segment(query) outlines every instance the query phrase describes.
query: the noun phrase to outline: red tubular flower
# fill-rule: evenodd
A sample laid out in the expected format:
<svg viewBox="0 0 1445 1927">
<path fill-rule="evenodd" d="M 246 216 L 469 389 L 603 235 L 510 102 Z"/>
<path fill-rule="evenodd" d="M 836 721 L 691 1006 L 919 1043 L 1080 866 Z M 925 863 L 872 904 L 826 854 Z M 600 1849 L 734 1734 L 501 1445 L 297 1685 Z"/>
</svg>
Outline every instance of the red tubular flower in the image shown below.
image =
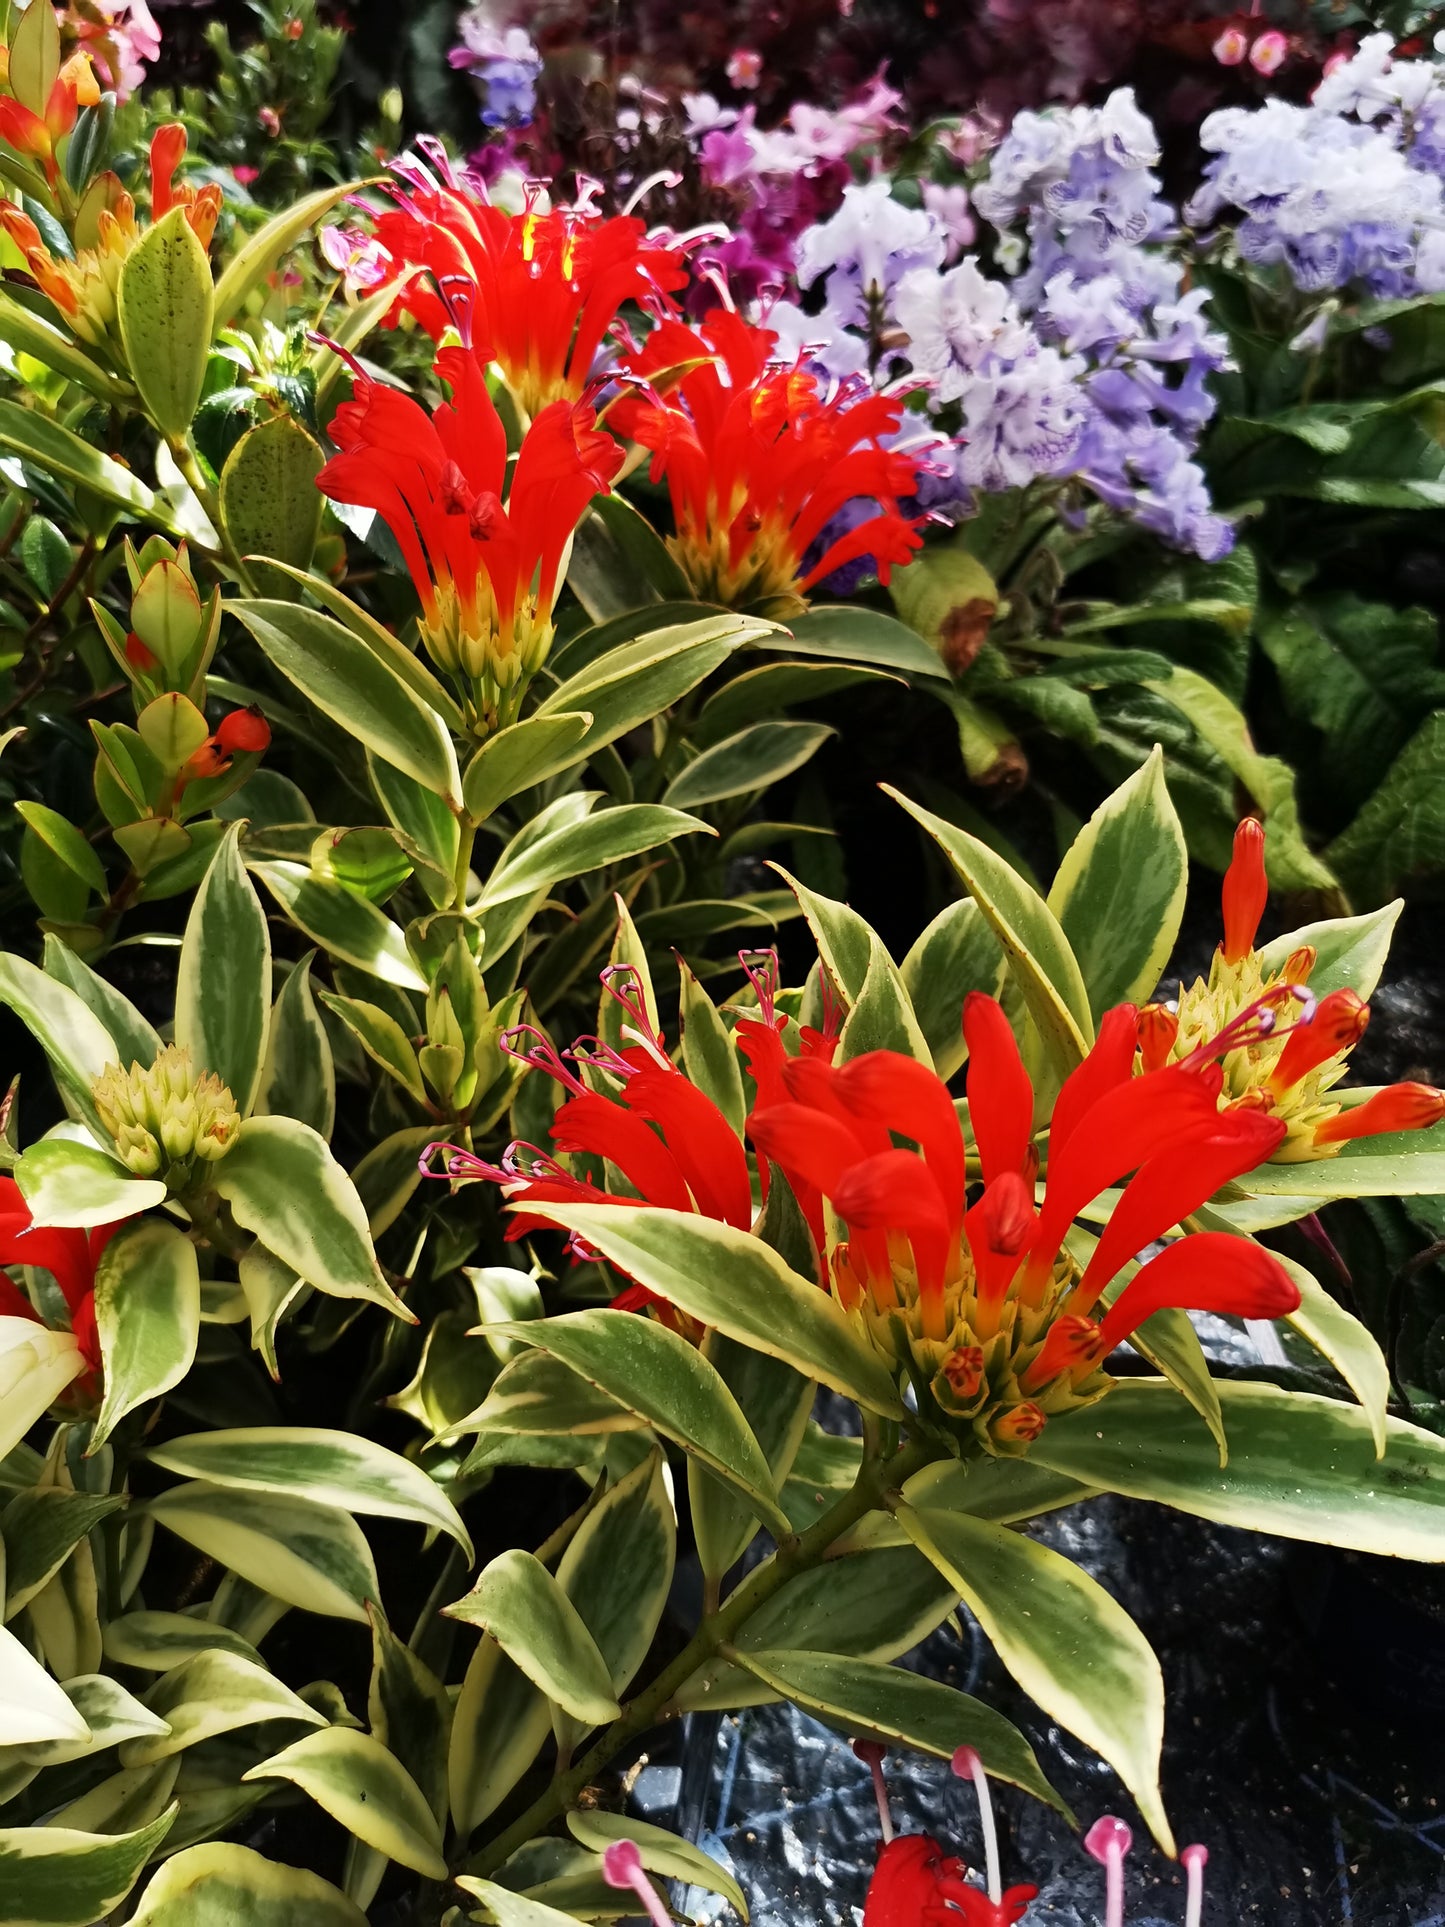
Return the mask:
<svg viewBox="0 0 1445 1927">
<path fill-rule="evenodd" d="M 59 173 L 54 146 L 74 129 L 80 105 L 93 106 L 101 96 L 88 56 L 79 52 L 64 63 L 50 88 L 43 114 L 33 112 L 12 95 L 0 95 L 0 139 L 18 152 L 41 162 L 49 182 L 54 185 Z"/>
<path fill-rule="evenodd" d="M 95 1272 L 105 1248 L 124 1220 L 87 1230 L 37 1226 L 18 1185 L 9 1176 L 0 1176 L 0 1266 L 29 1265 L 51 1272 L 69 1313 L 71 1330 L 92 1373 L 100 1369 L 101 1357 L 94 1308 Z M 0 1268 L 0 1315 L 25 1317 L 42 1323 L 28 1298 L 4 1270 Z"/>
<path fill-rule="evenodd" d="M 1316 1130 L 1316 1142 L 1326 1145 L 1339 1145 L 1356 1138 L 1402 1131 L 1429 1128 L 1445 1117 L 1445 1092 L 1421 1083 L 1405 1082 L 1384 1088 L 1356 1107 L 1341 1110 Z"/>
<path fill-rule="evenodd" d="M 1225 962 L 1238 963 L 1253 949 L 1255 936 L 1267 902 L 1268 886 L 1264 860 L 1265 836 L 1263 825 L 1256 818 L 1245 818 L 1235 832 L 1232 861 L 1225 875 L 1222 892 L 1224 935 L 1221 949 Z"/>
<path fill-rule="evenodd" d="M 643 221 L 628 217 L 605 219 L 581 210 L 507 212 L 486 202 L 484 187 L 463 184 L 452 174 L 440 185 L 419 170 L 406 191 L 395 190 L 398 206 L 377 219 L 375 236 L 397 265 L 416 264 L 429 269 L 431 285 L 418 276 L 400 295 L 395 313 L 410 312 L 437 341 L 456 324 L 483 368 L 496 362 L 523 408 L 532 415 L 556 400 L 579 401 L 587 391 L 598 357 L 625 303 L 672 308 L 670 297 L 688 280 L 681 248 L 647 238 Z"/>
<path fill-rule="evenodd" d="M 893 1839 L 880 1852 L 864 1907 L 863 1927 L 972 1927 L 1013 1927 L 1022 1917 L 1039 1890 L 1031 1885 L 1012 1886 L 997 1903 L 966 1880 L 966 1867 L 960 1859 L 946 1855 L 938 1843 L 926 1835 L 913 1834 Z"/>
<path fill-rule="evenodd" d="M 847 387 L 825 400 L 813 375 L 772 360 L 778 337 L 726 310 L 714 310 L 697 330 L 667 319 L 624 365 L 643 391 L 616 400 L 608 417 L 622 433 L 653 451 L 652 479 L 666 478 L 677 530 L 669 545 L 701 598 L 739 607 L 783 597 L 795 599 L 846 562 L 872 555 L 884 584 L 893 565 L 907 563 L 923 540 L 898 509 L 899 499 L 917 493 L 919 460 L 882 444 L 901 424 L 900 400 Z M 810 567 L 804 560 L 840 509 L 858 500 L 875 502 L 878 512 L 830 544 Z"/>
<path fill-rule="evenodd" d="M 1298 1292 L 1274 1257 L 1235 1236 L 1187 1237 L 1139 1270 L 1100 1326 L 1088 1316 L 1102 1291 L 1136 1252 L 1167 1233 L 1227 1181 L 1256 1166 L 1281 1141 L 1284 1125 L 1257 1110 L 1219 1111 L 1219 1069 L 1206 1062 L 1131 1075 L 1138 1012 L 1126 1006 L 1106 1014 L 1093 1049 L 1066 1082 L 1053 1113 L 1043 1207 L 1034 1206 L 1033 1090 L 1006 1019 L 994 999 L 974 995 L 966 1007 L 969 1127 L 983 1172 L 982 1190 L 969 1203 L 963 1137 L 948 1089 L 929 1067 L 891 1052 L 872 1052 L 840 1068 L 792 1059 L 783 1071 L 788 1098 L 753 1111 L 749 1134 L 800 1193 L 811 1187 L 847 1228 L 824 1252 L 826 1280 L 882 1353 L 907 1367 L 920 1393 L 926 1384 L 944 1421 L 995 1453 L 1022 1451 L 1052 1415 L 1102 1396 L 1110 1383 L 1098 1367 L 1109 1349 L 1165 1304 L 1271 1318 L 1298 1305 Z M 1063 1246 L 1073 1220 L 1101 1193 L 1122 1182 L 1125 1187 L 1089 1265 L 1080 1271 Z"/>
<path fill-rule="evenodd" d="M 422 604 L 422 635 L 432 656 L 466 688 L 479 726 L 489 728 L 513 715 L 523 689 L 545 657 L 552 635 L 552 610 L 566 545 L 593 495 L 607 493 L 624 457 L 612 438 L 596 429 L 593 409 L 559 400 L 541 411 L 524 437 L 504 507 L 508 455 L 505 432 L 475 359 L 459 347 L 442 350 L 435 366 L 453 393 L 431 416 L 409 396 L 356 372 L 352 399 L 337 410 L 330 430 L 341 451 L 322 468 L 317 484 L 330 499 L 376 510 L 398 541 Z"/>
</svg>

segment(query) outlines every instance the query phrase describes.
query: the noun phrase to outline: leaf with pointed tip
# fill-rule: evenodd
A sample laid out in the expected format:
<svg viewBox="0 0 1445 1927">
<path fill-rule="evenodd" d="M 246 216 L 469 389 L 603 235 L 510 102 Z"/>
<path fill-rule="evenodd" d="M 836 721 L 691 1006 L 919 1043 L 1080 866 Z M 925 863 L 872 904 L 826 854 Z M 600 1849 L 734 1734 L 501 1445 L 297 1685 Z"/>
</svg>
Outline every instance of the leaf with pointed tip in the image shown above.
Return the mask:
<svg viewBox="0 0 1445 1927">
<path fill-rule="evenodd" d="M 335 1724 L 306 1736 L 245 1772 L 244 1781 L 283 1778 L 296 1785 L 357 1838 L 391 1859 L 431 1880 L 445 1880 L 448 1871 L 437 1821 L 415 1781 L 380 1741 L 369 1734 Z"/>
</svg>

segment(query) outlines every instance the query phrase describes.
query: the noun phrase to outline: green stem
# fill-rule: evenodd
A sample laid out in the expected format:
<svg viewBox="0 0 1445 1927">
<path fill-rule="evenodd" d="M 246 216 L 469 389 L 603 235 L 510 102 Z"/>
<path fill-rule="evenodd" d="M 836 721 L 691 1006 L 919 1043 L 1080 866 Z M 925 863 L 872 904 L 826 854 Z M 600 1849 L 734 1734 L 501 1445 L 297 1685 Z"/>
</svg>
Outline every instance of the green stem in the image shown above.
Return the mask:
<svg viewBox="0 0 1445 1927">
<path fill-rule="evenodd" d="M 178 468 L 200 503 L 216 533 L 223 554 L 243 590 L 250 594 L 254 594 L 254 586 L 244 562 L 226 532 L 218 495 L 206 480 L 195 454 L 186 439 L 170 440 L 169 446 Z"/>
<path fill-rule="evenodd" d="M 194 1229 L 216 1250 L 233 1261 L 238 1261 L 253 1241 L 237 1232 L 226 1220 L 213 1192 L 198 1187 L 179 1195 L 179 1201 L 186 1212 Z"/>
<path fill-rule="evenodd" d="M 463 814 L 459 819 L 459 847 L 453 878 L 453 906 L 457 912 L 465 914 L 467 887 L 478 824 L 469 814 Z"/>
<path fill-rule="evenodd" d="M 912 1440 L 889 1459 L 864 1459 L 853 1487 L 814 1526 L 780 1543 L 772 1559 L 759 1566 L 714 1613 L 708 1614 L 685 1649 L 641 1692 L 573 1767 L 554 1778 L 547 1790 L 513 1823 L 468 1864 L 468 1871 L 488 1877 L 515 1851 L 563 1813 L 622 1749 L 657 1723 L 682 1685 L 724 1646 L 732 1643 L 748 1618 L 789 1580 L 821 1563 L 838 1539 L 885 1501 L 885 1495 L 933 1459 L 938 1449 L 926 1440 Z"/>
</svg>

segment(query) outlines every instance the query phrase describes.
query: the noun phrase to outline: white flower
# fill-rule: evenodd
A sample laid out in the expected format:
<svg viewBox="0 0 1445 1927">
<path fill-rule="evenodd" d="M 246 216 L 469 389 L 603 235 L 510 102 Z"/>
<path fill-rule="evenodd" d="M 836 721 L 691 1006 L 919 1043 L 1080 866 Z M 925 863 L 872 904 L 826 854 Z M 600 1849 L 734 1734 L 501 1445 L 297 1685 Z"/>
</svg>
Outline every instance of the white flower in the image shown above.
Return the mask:
<svg viewBox="0 0 1445 1927">
<path fill-rule="evenodd" d="M 1006 284 L 983 276 L 974 257 L 968 257 L 943 275 L 918 269 L 902 277 L 895 295 L 895 316 L 910 338 L 909 358 L 916 372 L 931 377 L 940 403 L 959 398 L 968 380 L 989 358 L 1012 360 L 1030 348 L 1032 333 L 1021 319 Z"/>
</svg>

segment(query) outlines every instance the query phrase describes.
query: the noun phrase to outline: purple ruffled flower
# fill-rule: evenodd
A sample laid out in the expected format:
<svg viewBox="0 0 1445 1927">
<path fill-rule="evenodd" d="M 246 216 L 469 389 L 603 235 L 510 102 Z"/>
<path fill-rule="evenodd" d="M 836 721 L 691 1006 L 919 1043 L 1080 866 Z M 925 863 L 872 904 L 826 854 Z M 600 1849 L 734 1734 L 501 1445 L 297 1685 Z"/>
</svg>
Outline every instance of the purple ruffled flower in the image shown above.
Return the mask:
<svg viewBox="0 0 1445 1927">
<path fill-rule="evenodd" d="M 455 69 L 468 72 L 485 90 L 479 118 L 489 127 L 519 126 L 531 121 L 535 112 L 536 84 L 541 75 L 544 62 L 524 28 L 500 29 L 492 25 L 480 8 L 470 8 L 457 21 L 462 43 L 450 50 L 448 62 Z"/>
</svg>

